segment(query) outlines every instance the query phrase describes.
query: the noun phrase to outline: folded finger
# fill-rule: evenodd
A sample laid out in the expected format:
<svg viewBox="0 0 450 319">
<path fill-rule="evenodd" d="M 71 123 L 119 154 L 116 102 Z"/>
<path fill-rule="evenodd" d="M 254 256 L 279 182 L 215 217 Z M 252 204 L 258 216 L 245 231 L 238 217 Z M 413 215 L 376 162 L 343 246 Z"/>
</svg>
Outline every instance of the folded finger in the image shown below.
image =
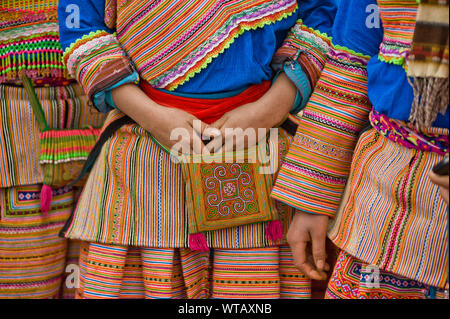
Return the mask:
<svg viewBox="0 0 450 319">
<path fill-rule="evenodd" d="M 312 253 L 316 267 L 319 271 L 323 271 L 325 269 L 326 261 L 326 235 L 324 234 L 317 234 L 311 236 L 312 242 Z"/>
<path fill-rule="evenodd" d="M 429 174 L 429 176 L 432 182 L 437 185 L 440 186 L 447 188 L 449 187 L 449 175 L 443 176 L 438 175 L 431 171 Z"/>
<path fill-rule="evenodd" d="M 312 264 L 307 260 L 307 242 L 298 242 L 294 245 L 291 245 L 291 249 L 294 261 L 294 266 L 303 274 L 309 278 L 316 280 L 320 280 L 320 276 L 314 268 Z"/>
<path fill-rule="evenodd" d="M 199 134 L 195 132 L 193 132 L 191 139 L 192 149 L 195 155 L 196 154 L 202 154 L 205 146 Z"/>
</svg>

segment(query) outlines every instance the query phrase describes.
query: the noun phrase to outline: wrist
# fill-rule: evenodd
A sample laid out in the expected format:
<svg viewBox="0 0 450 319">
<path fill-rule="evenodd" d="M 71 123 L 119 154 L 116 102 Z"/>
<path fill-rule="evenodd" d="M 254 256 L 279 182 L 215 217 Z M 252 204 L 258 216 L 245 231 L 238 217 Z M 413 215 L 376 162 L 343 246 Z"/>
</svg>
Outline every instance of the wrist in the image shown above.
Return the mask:
<svg viewBox="0 0 450 319">
<path fill-rule="evenodd" d="M 167 112 L 167 108 L 164 107 L 157 104 L 151 100 L 149 100 L 145 105 L 145 115 L 142 116 L 142 123 L 138 123 L 143 127 L 147 130 L 147 131 L 151 133 L 156 130 L 157 130 L 161 127 L 161 123 L 164 116 L 165 116 L 165 112 Z"/>
<path fill-rule="evenodd" d="M 136 84 L 126 84 L 112 90 L 112 97 L 117 108 L 124 113 L 129 116 L 145 129 L 149 131 L 153 129 L 161 115 L 161 107 L 150 99 Z"/>
<path fill-rule="evenodd" d="M 287 76 L 283 71 L 278 77 L 271 89 L 273 91 L 268 95 L 267 110 L 267 114 L 268 118 L 273 119 L 273 126 L 280 125 L 285 120 L 292 108 L 295 102 L 297 94 L 297 88 Z"/>
<path fill-rule="evenodd" d="M 296 209 L 296 215 L 304 216 L 305 217 L 310 218 L 314 218 L 328 221 L 330 218 L 330 216 L 323 214 L 318 214 L 304 211 Z"/>
</svg>

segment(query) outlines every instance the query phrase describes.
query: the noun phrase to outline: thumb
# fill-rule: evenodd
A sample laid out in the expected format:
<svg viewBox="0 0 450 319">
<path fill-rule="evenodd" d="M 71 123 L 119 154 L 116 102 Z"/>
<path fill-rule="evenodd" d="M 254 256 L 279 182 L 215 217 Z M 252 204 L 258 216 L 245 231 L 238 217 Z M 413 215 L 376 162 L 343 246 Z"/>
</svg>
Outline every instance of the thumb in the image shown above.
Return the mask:
<svg viewBox="0 0 450 319">
<path fill-rule="evenodd" d="M 216 138 L 221 138 L 221 132 L 218 128 L 205 124 L 205 125 L 202 129 L 202 140 L 206 140 L 211 141 L 215 139 Z"/>
<path fill-rule="evenodd" d="M 311 234 L 312 240 L 312 251 L 314 262 L 316 266 L 317 269 L 322 272 L 322 271 L 327 270 L 328 266 L 326 263 L 326 232 L 318 231 L 314 232 L 316 233 Z"/>
</svg>

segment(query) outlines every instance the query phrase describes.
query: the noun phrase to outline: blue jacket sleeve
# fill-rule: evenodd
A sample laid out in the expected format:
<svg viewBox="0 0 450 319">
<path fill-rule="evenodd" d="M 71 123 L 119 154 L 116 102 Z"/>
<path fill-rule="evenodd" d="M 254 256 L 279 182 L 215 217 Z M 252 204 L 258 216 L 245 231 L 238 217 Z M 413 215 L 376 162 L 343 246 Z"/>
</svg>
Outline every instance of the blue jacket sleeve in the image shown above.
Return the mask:
<svg viewBox="0 0 450 319">
<path fill-rule="evenodd" d="M 290 31 L 282 46 L 276 53 L 272 62 L 272 66 L 276 72 L 284 71 L 287 75 L 297 87 L 297 96 L 293 107 L 291 113 L 296 114 L 302 110 L 305 106 L 317 81 L 325 61 L 325 56 L 330 46 L 330 37 L 328 36 L 331 32 L 337 8 L 336 4 L 336 0 L 299 0 L 298 20 L 295 25 Z"/>
<path fill-rule="evenodd" d="M 329 46 L 323 57 L 323 68 L 310 98 L 299 121 L 296 135 L 285 158 L 272 191 L 272 197 L 288 204 L 306 213 L 326 215 L 333 218 L 337 211 L 349 174 L 354 150 L 361 130 L 366 126 L 372 106 L 367 94 L 368 78 L 367 66 L 370 59 L 377 56 L 383 33 L 381 25 L 376 26 L 369 23 L 371 16 L 367 9 L 376 6 L 376 0 L 350 0 L 340 2 L 329 40 Z M 317 43 L 319 38 L 318 33 L 308 33 L 308 29 L 301 25 L 294 33 L 304 40 L 299 44 L 306 47 L 303 43 L 309 43 L 311 38 Z M 311 34 L 318 36 L 312 38 Z"/>
<path fill-rule="evenodd" d="M 115 13 L 116 8 L 113 1 L 97 0 L 60 0 L 58 8 L 58 15 L 59 19 L 61 44 L 64 51 L 63 59 L 71 76 L 76 78 L 99 111 L 105 112 L 111 109 L 106 102 L 105 93 L 112 87 L 132 81 L 137 82 L 139 78 L 132 64 L 121 47 L 114 33 Z"/>
<path fill-rule="evenodd" d="M 331 34 L 331 30 L 334 23 L 335 16 L 337 11 L 337 0 L 299 0 L 299 17 L 305 25 L 313 29 L 329 35 Z"/>
</svg>

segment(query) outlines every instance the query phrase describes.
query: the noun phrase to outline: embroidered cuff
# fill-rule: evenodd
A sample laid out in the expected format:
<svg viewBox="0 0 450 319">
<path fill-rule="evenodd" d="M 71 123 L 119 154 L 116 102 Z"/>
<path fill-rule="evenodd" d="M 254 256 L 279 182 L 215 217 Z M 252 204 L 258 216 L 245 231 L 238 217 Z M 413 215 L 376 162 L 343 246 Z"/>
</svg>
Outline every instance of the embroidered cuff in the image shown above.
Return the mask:
<svg viewBox="0 0 450 319">
<path fill-rule="evenodd" d="M 348 177 L 354 148 L 356 145 L 359 133 L 367 121 L 371 106 L 367 93 L 367 76 L 366 65 L 370 58 L 339 47 L 328 52 L 326 65 L 300 119 L 296 135 L 277 177 L 271 196 L 304 212 L 327 215 L 334 218 Z"/>
<path fill-rule="evenodd" d="M 134 69 L 125 54 L 115 36 L 104 31 L 97 31 L 89 34 L 78 40 L 66 49 L 63 58 L 71 75 L 78 80 L 84 89 L 88 97 L 92 100 L 95 94 L 104 90 L 119 82 L 120 80 L 129 76 L 135 73 Z"/>
<path fill-rule="evenodd" d="M 308 77 L 303 70 L 297 61 L 293 60 L 290 60 L 284 64 L 284 70 L 289 79 L 294 83 L 297 88 L 297 93 L 293 108 L 292 108 L 290 113 L 295 115 L 301 111 L 305 107 L 308 100 L 312 92 L 312 88 Z"/>
<path fill-rule="evenodd" d="M 106 113 L 112 110 L 117 108 L 114 103 L 112 96 L 112 89 L 116 88 L 125 84 L 132 83 L 139 84 L 139 76 L 137 72 L 134 73 L 124 78 L 115 84 L 111 86 L 104 90 L 97 93 L 93 96 L 93 103 L 97 110 L 101 112 Z"/>
<path fill-rule="evenodd" d="M 314 86 L 324 66 L 326 59 L 326 55 L 331 46 L 331 38 L 326 35 L 326 34 L 308 27 L 303 24 L 302 20 L 298 20 L 296 25 L 291 29 L 282 46 L 277 51 L 274 56 L 272 63 L 272 66 L 275 70 L 280 69 L 286 60 L 296 60 L 301 66 L 303 70 L 308 76 L 312 87 Z"/>
</svg>

